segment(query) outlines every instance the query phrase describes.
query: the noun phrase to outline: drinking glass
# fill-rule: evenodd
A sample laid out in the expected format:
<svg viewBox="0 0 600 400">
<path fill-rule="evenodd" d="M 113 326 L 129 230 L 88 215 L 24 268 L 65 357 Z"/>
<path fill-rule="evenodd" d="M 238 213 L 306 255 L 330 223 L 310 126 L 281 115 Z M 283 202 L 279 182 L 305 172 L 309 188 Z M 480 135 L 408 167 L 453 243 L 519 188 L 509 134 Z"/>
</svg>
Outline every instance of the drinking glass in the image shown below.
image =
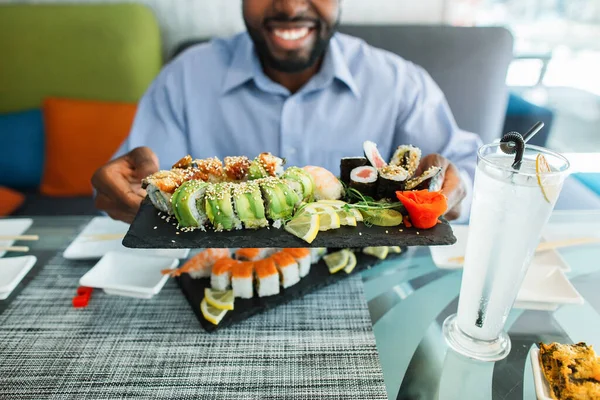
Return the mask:
<svg viewBox="0 0 600 400">
<path fill-rule="evenodd" d="M 444 335 L 451 348 L 465 356 L 484 361 L 495 361 L 503 359 L 509 354 L 511 347 L 510 339 L 504 329 L 506 321 L 540 240 L 541 233 L 551 214 L 570 166 L 568 160 L 560 154 L 537 146 L 525 145 L 523 160 L 520 166 L 512 167 L 516 156 L 503 153 L 500 142 L 482 146 L 478 151 L 478 159 L 475 178 L 468 239 L 466 249 L 458 309 L 457 313 L 447 318 L 443 326 Z"/>
</svg>

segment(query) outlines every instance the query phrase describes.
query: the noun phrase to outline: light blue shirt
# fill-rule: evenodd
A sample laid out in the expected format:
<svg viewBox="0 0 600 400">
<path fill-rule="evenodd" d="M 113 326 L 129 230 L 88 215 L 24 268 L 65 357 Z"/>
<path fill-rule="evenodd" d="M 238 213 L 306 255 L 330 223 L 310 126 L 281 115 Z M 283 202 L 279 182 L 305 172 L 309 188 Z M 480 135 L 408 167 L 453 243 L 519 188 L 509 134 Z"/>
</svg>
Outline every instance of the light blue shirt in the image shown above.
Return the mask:
<svg viewBox="0 0 600 400">
<path fill-rule="evenodd" d="M 421 148 L 423 154 L 438 153 L 449 159 L 460 169 L 467 183 L 471 187 L 476 161 L 476 150 L 481 143 L 478 136 L 459 129 L 442 92 L 424 69 L 389 52 L 372 47 L 360 39 L 337 33 L 331 40 L 319 72 L 301 89 L 294 93 L 265 76 L 248 33 L 242 33 L 227 39 L 218 39 L 189 49 L 165 66 L 141 100 L 131 133 L 118 152 L 117 156 L 139 146 L 149 146 L 159 157 L 161 169 L 169 169 L 174 162 L 189 153 L 193 158 L 220 157 L 242 155 L 252 158 L 262 152 L 270 152 L 287 160 L 286 165 L 319 165 L 338 175 L 341 157 L 361 156 L 363 141 L 370 140 L 376 142 L 383 157 L 389 159 L 398 145 L 411 144 Z"/>
</svg>

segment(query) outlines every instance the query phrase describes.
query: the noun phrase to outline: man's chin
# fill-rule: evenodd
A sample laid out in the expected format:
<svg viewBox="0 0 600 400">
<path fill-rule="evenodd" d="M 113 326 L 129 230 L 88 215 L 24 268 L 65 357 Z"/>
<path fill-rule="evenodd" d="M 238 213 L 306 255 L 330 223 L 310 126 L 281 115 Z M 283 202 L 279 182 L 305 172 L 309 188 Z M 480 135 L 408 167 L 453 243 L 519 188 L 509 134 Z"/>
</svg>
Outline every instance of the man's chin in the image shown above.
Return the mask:
<svg viewBox="0 0 600 400">
<path fill-rule="evenodd" d="M 279 59 L 270 57 L 267 63 L 267 66 L 275 70 L 286 73 L 300 73 L 310 68 L 315 64 L 316 60 L 308 59 Z"/>
</svg>

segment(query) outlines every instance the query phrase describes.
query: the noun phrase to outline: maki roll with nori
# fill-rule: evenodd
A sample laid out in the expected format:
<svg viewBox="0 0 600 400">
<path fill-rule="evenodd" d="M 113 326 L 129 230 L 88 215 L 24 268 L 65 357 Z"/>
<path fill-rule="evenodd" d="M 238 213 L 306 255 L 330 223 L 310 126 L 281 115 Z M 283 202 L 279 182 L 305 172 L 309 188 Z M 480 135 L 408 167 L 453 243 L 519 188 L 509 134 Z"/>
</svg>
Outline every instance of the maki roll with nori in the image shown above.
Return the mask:
<svg viewBox="0 0 600 400">
<path fill-rule="evenodd" d="M 352 170 L 358 167 L 364 166 L 368 164 L 368 160 L 363 157 L 346 157 L 341 159 L 340 166 L 340 177 L 341 181 L 348 185 L 350 184 L 350 177 Z"/>
<path fill-rule="evenodd" d="M 390 164 L 399 166 L 403 168 L 408 172 L 408 176 L 412 177 L 417 169 L 421 158 L 421 150 L 418 148 L 411 145 L 402 145 L 397 148 L 392 157 Z"/>
<path fill-rule="evenodd" d="M 377 169 L 379 169 L 387 165 L 387 164 L 381 155 L 375 143 L 371 141 L 364 141 L 363 148 L 365 156 L 368 160 L 371 165 Z"/>
<path fill-rule="evenodd" d="M 242 223 L 235 213 L 232 197 L 232 189 L 233 185 L 229 183 L 219 183 L 210 185 L 205 192 L 205 203 L 206 213 L 211 223 L 215 229 L 215 231 L 226 231 L 242 228 Z"/>
<path fill-rule="evenodd" d="M 203 227 L 207 221 L 207 216 L 205 210 L 205 203 L 204 198 L 206 190 L 209 184 L 202 181 L 195 180 L 183 183 L 175 192 L 171 198 L 174 214 L 178 221 L 180 227 Z"/>
<path fill-rule="evenodd" d="M 377 189 L 378 173 L 376 168 L 369 166 L 363 166 L 352 169 L 350 176 L 350 187 L 357 190 L 361 193 L 366 196 L 374 197 L 377 193 Z"/>
<path fill-rule="evenodd" d="M 420 175 L 414 178 L 407 181 L 405 185 L 405 190 L 422 190 L 426 189 L 430 191 L 438 191 L 441 189 L 443 182 L 443 174 L 441 173 L 442 167 L 432 166 Z"/>
<path fill-rule="evenodd" d="M 407 171 L 403 167 L 396 165 L 390 165 L 379 169 L 379 180 L 377 188 L 377 198 L 396 198 L 395 192 L 403 190 L 405 181 L 408 179 L 409 175 Z"/>
<path fill-rule="evenodd" d="M 282 176 L 288 183 L 293 190 L 300 196 L 303 201 L 310 202 L 312 201 L 314 196 L 315 184 L 311 174 L 301 168 L 295 167 L 289 167 Z"/>
<path fill-rule="evenodd" d="M 236 214 L 243 224 L 246 229 L 256 229 L 268 226 L 268 222 L 265 215 L 265 209 L 259 184 L 251 181 L 234 185 L 233 194 L 232 192 L 234 204 Z"/>
</svg>

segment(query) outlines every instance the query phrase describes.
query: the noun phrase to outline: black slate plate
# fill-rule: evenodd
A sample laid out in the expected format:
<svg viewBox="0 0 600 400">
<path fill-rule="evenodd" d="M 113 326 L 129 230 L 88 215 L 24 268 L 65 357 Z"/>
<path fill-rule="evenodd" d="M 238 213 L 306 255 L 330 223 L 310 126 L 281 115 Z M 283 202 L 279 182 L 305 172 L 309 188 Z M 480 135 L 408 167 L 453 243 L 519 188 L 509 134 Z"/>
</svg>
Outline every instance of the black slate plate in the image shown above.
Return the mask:
<svg viewBox="0 0 600 400">
<path fill-rule="evenodd" d="M 177 220 L 172 216 L 169 223 L 161 217 L 148 198 L 146 198 L 122 242 L 125 247 L 135 248 L 218 248 L 267 247 L 309 247 L 354 248 L 372 246 L 415 246 L 450 245 L 455 243 L 456 239 L 449 224 L 444 220 L 433 228 L 426 230 L 420 230 L 403 226 L 391 227 L 367 226 L 361 223 L 356 227 L 344 226 L 338 229 L 320 232 L 315 240 L 310 244 L 290 234 L 283 229 L 267 228 L 256 230 L 237 230 L 226 232 L 203 231 L 198 230 L 191 232 L 179 232 L 176 226 Z"/>
<path fill-rule="evenodd" d="M 204 330 L 208 332 L 213 332 L 242 321 L 253 316 L 294 300 L 319 289 L 337 282 L 351 275 L 372 267 L 382 262 L 378 258 L 364 254 L 360 251 L 356 251 L 357 265 L 349 275 L 343 270 L 331 275 L 323 259 L 311 266 L 310 273 L 293 286 L 286 289 L 281 288 L 280 294 L 266 297 L 256 297 L 249 299 L 235 298 L 234 310 L 229 311 L 218 325 L 214 325 L 204 318 L 200 309 L 200 304 L 204 297 L 204 288 L 210 288 L 210 278 L 193 279 L 186 274 L 176 278 L 182 291 Z M 390 253 L 386 260 L 390 260 L 401 257 L 407 248 L 403 248 L 401 253 Z M 337 249 L 330 249 L 331 253 Z"/>
</svg>

